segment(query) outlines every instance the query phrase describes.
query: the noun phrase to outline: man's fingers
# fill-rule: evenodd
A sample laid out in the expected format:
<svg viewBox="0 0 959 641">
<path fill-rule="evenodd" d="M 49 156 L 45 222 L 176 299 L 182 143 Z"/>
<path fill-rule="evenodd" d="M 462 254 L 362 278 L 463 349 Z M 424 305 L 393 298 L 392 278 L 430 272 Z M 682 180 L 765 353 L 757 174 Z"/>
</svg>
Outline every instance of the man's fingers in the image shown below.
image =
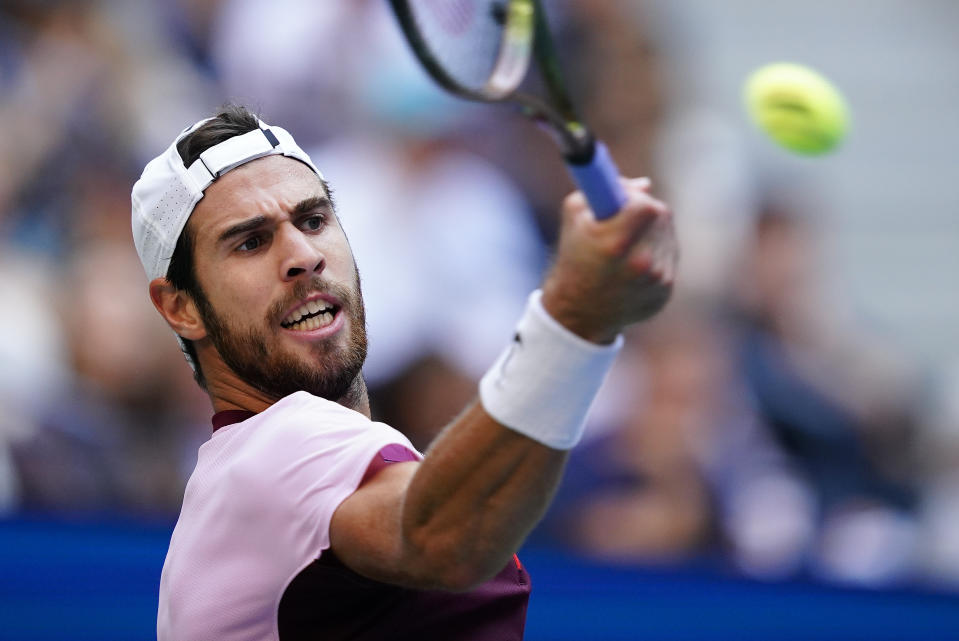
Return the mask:
<svg viewBox="0 0 959 641">
<path fill-rule="evenodd" d="M 621 179 L 627 189 L 638 190 L 648 193 L 652 190 L 652 180 L 648 177 L 639 177 L 641 178 Z"/>
<path fill-rule="evenodd" d="M 673 280 L 678 257 L 677 245 L 671 219 L 667 217 L 655 218 L 638 240 L 630 249 L 629 262 L 631 269 L 637 274 L 649 273 L 655 274 L 664 281 L 669 282 Z"/>
<path fill-rule="evenodd" d="M 627 201 L 620 211 L 630 206 L 634 196 L 639 195 L 649 196 L 652 188 L 652 181 L 649 177 L 629 178 L 620 177 L 620 181 L 625 189 L 627 196 Z M 576 216 L 577 214 L 582 215 L 585 210 L 589 210 L 589 204 L 581 191 L 574 191 L 565 198 L 562 205 L 562 209 L 564 217 Z M 653 198 L 656 202 L 665 207 L 661 202 Z"/>
<path fill-rule="evenodd" d="M 620 213 L 622 229 L 629 239 L 629 244 L 633 245 L 642 241 L 659 226 L 670 221 L 672 213 L 666 204 L 644 192 L 632 194 Z"/>
<path fill-rule="evenodd" d="M 574 191 L 564 198 L 561 208 L 561 218 L 564 225 L 572 224 L 572 221 L 585 215 L 590 210 L 584 194 L 580 191 Z"/>
</svg>

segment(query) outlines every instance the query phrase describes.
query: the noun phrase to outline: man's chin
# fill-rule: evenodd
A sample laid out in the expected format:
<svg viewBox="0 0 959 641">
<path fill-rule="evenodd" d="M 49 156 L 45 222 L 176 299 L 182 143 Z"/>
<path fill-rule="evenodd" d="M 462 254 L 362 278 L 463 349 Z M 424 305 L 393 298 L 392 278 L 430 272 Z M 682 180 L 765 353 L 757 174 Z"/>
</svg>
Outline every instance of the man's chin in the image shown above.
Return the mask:
<svg viewBox="0 0 959 641">
<path fill-rule="evenodd" d="M 350 393 L 357 384 L 366 354 L 365 342 L 355 346 L 348 340 L 334 340 L 314 342 L 293 341 L 292 345 L 277 346 L 264 352 L 267 356 L 263 360 L 240 362 L 234 361 L 236 373 L 249 384 L 277 400 L 298 391 L 305 391 L 328 400 L 337 401 Z"/>
<path fill-rule="evenodd" d="M 268 367 L 256 369 L 244 368 L 243 372 L 236 372 L 245 382 L 265 394 L 277 400 L 299 391 L 305 391 L 316 396 L 335 401 L 348 394 L 355 385 L 360 372 L 354 368 L 343 369 L 333 372 L 324 372 L 317 368 L 305 368 L 302 364 L 281 361 L 273 363 Z"/>
</svg>

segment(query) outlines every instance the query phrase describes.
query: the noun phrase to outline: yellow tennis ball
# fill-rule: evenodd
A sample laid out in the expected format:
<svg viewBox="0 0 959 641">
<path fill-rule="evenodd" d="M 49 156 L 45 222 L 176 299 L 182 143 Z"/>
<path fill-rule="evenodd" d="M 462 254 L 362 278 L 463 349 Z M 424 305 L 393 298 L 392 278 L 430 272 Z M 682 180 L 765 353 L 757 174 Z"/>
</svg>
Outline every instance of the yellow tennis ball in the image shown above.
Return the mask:
<svg viewBox="0 0 959 641">
<path fill-rule="evenodd" d="M 775 141 L 785 148 L 797 153 L 807 155 L 819 155 L 833 150 L 841 141 L 847 129 L 848 121 L 848 110 L 842 96 L 832 84 L 820 74 L 805 66 L 789 63 L 776 63 L 762 67 L 751 74 L 747 80 L 744 89 L 744 98 L 747 110 L 752 120 Z"/>
</svg>

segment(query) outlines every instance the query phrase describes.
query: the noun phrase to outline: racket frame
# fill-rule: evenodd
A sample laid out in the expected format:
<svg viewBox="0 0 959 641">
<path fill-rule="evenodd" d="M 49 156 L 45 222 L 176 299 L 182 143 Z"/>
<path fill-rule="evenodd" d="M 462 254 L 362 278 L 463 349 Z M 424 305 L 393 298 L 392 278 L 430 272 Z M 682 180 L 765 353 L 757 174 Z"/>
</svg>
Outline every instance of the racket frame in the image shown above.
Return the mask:
<svg viewBox="0 0 959 641">
<path fill-rule="evenodd" d="M 414 13 L 407 0 L 390 0 L 391 5 L 415 54 L 431 77 L 447 91 L 468 99 L 485 102 L 497 102 L 510 99 L 528 73 L 534 41 L 534 13 L 537 8 L 532 0 L 512 0 L 508 3 L 504 17 L 503 34 L 492 72 L 484 85 L 478 88 L 468 87 L 457 81 L 436 58 L 418 27 Z"/>
<path fill-rule="evenodd" d="M 587 196 L 598 218 L 607 218 L 617 211 L 627 199 L 618 178 L 619 173 L 605 146 L 598 142 L 579 117 L 565 87 L 546 15 L 540 0 L 504 0 L 503 33 L 493 70 L 483 87 L 468 87 L 458 82 L 437 59 L 422 35 L 408 0 L 390 0 L 390 4 L 417 58 L 434 81 L 450 93 L 471 100 L 491 103 L 507 101 L 517 103 L 525 115 L 541 126 L 556 142 L 574 179 Z M 549 100 L 518 90 L 528 72 L 534 55 Z"/>
</svg>

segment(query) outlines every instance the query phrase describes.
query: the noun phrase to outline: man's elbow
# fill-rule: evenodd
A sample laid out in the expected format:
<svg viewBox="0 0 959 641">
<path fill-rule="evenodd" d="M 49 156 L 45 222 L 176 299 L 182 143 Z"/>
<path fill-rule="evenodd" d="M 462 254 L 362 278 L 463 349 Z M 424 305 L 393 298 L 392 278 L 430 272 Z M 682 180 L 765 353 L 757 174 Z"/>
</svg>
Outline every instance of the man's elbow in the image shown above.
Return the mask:
<svg viewBox="0 0 959 641">
<path fill-rule="evenodd" d="M 494 550 L 473 540 L 433 540 L 423 540 L 416 547 L 418 560 L 414 562 L 420 566 L 424 580 L 434 589 L 457 592 L 469 591 L 488 581 L 501 571 L 513 553 Z"/>
<path fill-rule="evenodd" d="M 493 568 L 476 563 L 462 562 L 445 567 L 433 571 L 430 583 L 432 583 L 435 589 L 452 592 L 467 592 L 473 590 L 494 577 L 504 567 L 500 565 Z"/>
</svg>

